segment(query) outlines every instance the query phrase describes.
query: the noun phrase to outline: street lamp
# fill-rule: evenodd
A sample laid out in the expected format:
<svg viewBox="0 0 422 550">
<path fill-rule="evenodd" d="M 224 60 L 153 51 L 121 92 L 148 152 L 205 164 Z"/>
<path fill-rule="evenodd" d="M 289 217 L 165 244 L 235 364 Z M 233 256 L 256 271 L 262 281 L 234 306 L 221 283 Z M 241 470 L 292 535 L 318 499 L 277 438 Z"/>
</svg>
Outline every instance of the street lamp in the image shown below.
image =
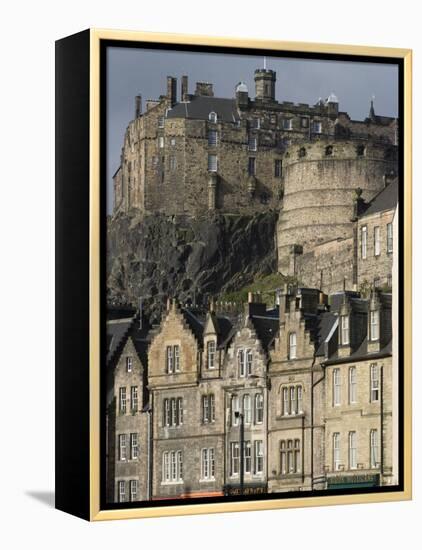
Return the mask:
<svg viewBox="0 0 422 550">
<path fill-rule="evenodd" d="M 240 494 L 243 495 L 244 491 L 244 414 L 239 411 L 235 411 L 234 415 L 236 419 L 240 419 Z"/>
</svg>

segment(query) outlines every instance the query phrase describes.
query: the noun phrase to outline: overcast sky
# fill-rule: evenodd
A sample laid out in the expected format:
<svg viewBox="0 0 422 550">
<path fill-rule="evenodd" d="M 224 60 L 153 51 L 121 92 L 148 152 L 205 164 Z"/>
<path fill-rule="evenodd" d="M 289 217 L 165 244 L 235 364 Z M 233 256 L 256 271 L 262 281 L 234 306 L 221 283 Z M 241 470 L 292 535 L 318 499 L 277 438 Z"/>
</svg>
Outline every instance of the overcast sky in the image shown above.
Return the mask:
<svg viewBox="0 0 422 550">
<path fill-rule="evenodd" d="M 107 167 L 107 213 L 112 212 L 112 176 L 118 166 L 125 129 L 134 116 L 134 96 L 141 93 L 145 110 L 145 101 L 166 93 L 166 75 L 178 77 L 177 93 L 180 100 L 180 80 L 182 75 L 189 75 L 189 93 L 193 93 L 196 81 L 206 81 L 214 83 L 214 96 L 219 97 L 234 97 L 234 87 L 240 80 L 247 83 L 250 97 L 254 97 L 254 70 L 263 67 L 263 57 L 239 55 L 177 52 L 172 51 L 108 47 L 107 52 L 107 94 L 108 104 Z M 277 72 L 276 100 L 315 104 L 320 97 L 325 98 L 333 91 L 338 97 L 340 110 L 348 112 L 353 119 L 363 119 L 368 115 L 371 96 L 375 96 L 375 110 L 377 114 L 396 117 L 398 113 L 398 69 L 396 65 L 331 61 L 322 61 L 267 57 L 267 67 Z"/>
</svg>

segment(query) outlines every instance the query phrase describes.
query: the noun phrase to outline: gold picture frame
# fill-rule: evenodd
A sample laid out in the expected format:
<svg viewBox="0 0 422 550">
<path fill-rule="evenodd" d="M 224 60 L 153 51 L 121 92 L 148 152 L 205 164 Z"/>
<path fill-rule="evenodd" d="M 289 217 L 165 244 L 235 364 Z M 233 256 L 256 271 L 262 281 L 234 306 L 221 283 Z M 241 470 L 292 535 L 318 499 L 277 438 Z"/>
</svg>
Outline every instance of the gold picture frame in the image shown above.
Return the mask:
<svg viewBox="0 0 422 550">
<path fill-rule="evenodd" d="M 93 521 L 136 518 L 260 510 L 406 500 L 412 499 L 412 409 L 411 336 L 412 286 L 411 271 L 412 235 L 412 51 L 408 49 L 260 40 L 144 32 L 90 29 L 84 43 L 89 43 L 89 49 L 86 53 L 89 59 L 89 232 L 86 237 L 89 244 L 89 335 L 89 356 L 81 368 L 89 369 L 89 452 L 87 458 L 89 465 L 89 486 L 83 490 L 87 498 L 83 511 L 78 511 L 73 503 L 68 505 L 65 494 L 67 490 L 65 483 L 60 489 L 57 507 Z M 101 477 L 100 470 L 100 420 L 101 290 L 101 257 L 102 249 L 100 233 L 101 221 L 100 155 L 101 83 L 100 41 L 156 43 L 167 45 L 200 46 L 234 48 L 241 52 L 248 49 L 349 56 L 394 58 L 403 62 L 403 138 L 404 142 L 403 163 L 404 176 L 403 265 L 403 319 L 404 333 L 402 365 L 403 369 L 403 477 L 401 490 L 386 492 L 370 492 L 363 494 L 338 494 L 332 493 L 321 496 L 310 496 L 264 500 L 256 500 L 204 503 L 194 503 L 137 508 L 101 509 L 100 500 Z M 58 391 L 58 402 L 59 426 L 68 426 L 70 420 L 63 420 L 66 415 L 64 389 L 59 380 Z M 63 356 L 56 361 L 59 374 L 64 369 Z M 57 460 L 62 464 L 64 451 L 61 447 Z M 60 480 L 67 468 L 63 465 L 59 470 Z M 59 56 L 58 65 L 64 62 L 64 56 Z M 62 221 L 58 217 L 57 222 L 61 228 Z M 59 278 L 62 272 L 58 266 Z M 60 310 L 59 317 L 65 314 Z"/>
</svg>

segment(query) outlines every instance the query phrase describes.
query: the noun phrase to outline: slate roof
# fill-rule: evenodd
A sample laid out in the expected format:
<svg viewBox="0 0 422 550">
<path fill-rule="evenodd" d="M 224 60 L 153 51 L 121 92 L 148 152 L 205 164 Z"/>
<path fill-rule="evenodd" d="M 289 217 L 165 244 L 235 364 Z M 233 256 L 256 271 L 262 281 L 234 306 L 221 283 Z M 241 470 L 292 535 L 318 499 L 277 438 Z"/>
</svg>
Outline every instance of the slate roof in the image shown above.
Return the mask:
<svg viewBox="0 0 422 550">
<path fill-rule="evenodd" d="M 397 205 L 398 201 L 398 184 L 397 180 L 395 180 L 377 194 L 371 201 L 368 207 L 365 211 L 360 217 L 364 217 L 368 215 L 383 211 L 390 210 L 394 209 Z"/>
<path fill-rule="evenodd" d="M 235 100 L 236 99 L 209 97 L 211 96 L 191 96 L 191 101 L 178 103 L 174 105 L 172 109 L 168 111 L 167 118 L 184 118 L 202 120 L 209 120 L 209 112 L 216 112 L 218 119 L 227 122 L 234 122 L 240 119 Z"/>
<path fill-rule="evenodd" d="M 203 336 L 206 319 L 206 314 L 202 311 L 183 308 L 182 313 L 186 322 L 201 346 L 203 343 Z M 229 318 L 225 316 L 214 315 L 214 321 L 217 333 L 217 345 L 222 346 L 226 342 L 232 331 L 233 325 Z"/>
</svg>

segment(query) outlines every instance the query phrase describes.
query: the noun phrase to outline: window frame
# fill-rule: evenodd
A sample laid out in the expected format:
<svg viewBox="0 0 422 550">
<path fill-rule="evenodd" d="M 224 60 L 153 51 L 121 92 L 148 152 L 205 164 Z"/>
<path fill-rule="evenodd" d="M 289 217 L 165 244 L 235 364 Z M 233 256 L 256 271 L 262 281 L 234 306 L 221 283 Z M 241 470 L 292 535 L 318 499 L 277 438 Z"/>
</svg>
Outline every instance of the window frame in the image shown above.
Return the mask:
<svg viewBox="0 0 422 550">
<path fill-rule="evenodd" d="M 120 388 L 119 386 L 119 411 L 122 415 L 127 413 L 127 391 L 125 386 L 121 386 Z"/>
<path fill-rule="evenodd" d="M 208 172 L 215 173 L 218 171 L 218 156 L 215 154 L 209 153 L 208 156 L 208 165 L 207 163 L 208 168 Z"/>
<path fill-rule="evenodd" d="M 381 237 L 380 226 L 374 226 L 374 256 L 377 257 L 381 255 Z"/>
<path fill-rule="evenodd" d="M 367 227 L 366 225 L 361 227 L 361 259 L 366 261 L 367 257 L 367 238 L 368 230 L 367 232 Z"/>
<path fill-rule="evenodd" d="M 334 368 L 333 371 L 333 378 L 332 376 L 333 384 L 333 406 L 340 406 L 341 404 L 341 373 L 340 368 Z"/>
<path fill-rule="evenodd" d="M 137 460 L 139 457 L 139 437 L 137 432 L 133 432 L 131 433 L 130 434 L 130 460 Z"/>
<path fill-rule="evenodd" d="M 380 366 L 373 362 L 370 366 L 370 402 L 372 403 L 379 402 L 380 398 Z M 376 373 L 376 376 L 373 374 Z"/>
<path fill-rule="evenodd" d="M 289 333 L 288 348 L 288 359 L 290 360 L 297 359 L 297 336 L 295 331 Z M 293 340 L 294 340 L 294 344 L 292 344 L 292 337 L 294 337 Z M 293 354 L 292 350 L 294 350 Z"/>
<path fill-rule="evenodd" d="M 119 461 L 123 461 L 121 462 L 127 461 L 127 434 L 118 434 L 118 445 Z"/>
<path fill-rule="evenodd" d="M 356 404 L 357 402 L 357 370 L 356 366 L 350 366 L 349 369 L 349 374 L 348 378 L 349 384 L 349 404 Z"/>
<path fill-rule="evenodd" d="M 393 223 L 391 222 L 386 224 L 387 228 L 387 240 L 386 244 L 387 248 L 387 254 L 392 254 L 393 252 L 394 236 L 394 232 Z"/>
</svg>

